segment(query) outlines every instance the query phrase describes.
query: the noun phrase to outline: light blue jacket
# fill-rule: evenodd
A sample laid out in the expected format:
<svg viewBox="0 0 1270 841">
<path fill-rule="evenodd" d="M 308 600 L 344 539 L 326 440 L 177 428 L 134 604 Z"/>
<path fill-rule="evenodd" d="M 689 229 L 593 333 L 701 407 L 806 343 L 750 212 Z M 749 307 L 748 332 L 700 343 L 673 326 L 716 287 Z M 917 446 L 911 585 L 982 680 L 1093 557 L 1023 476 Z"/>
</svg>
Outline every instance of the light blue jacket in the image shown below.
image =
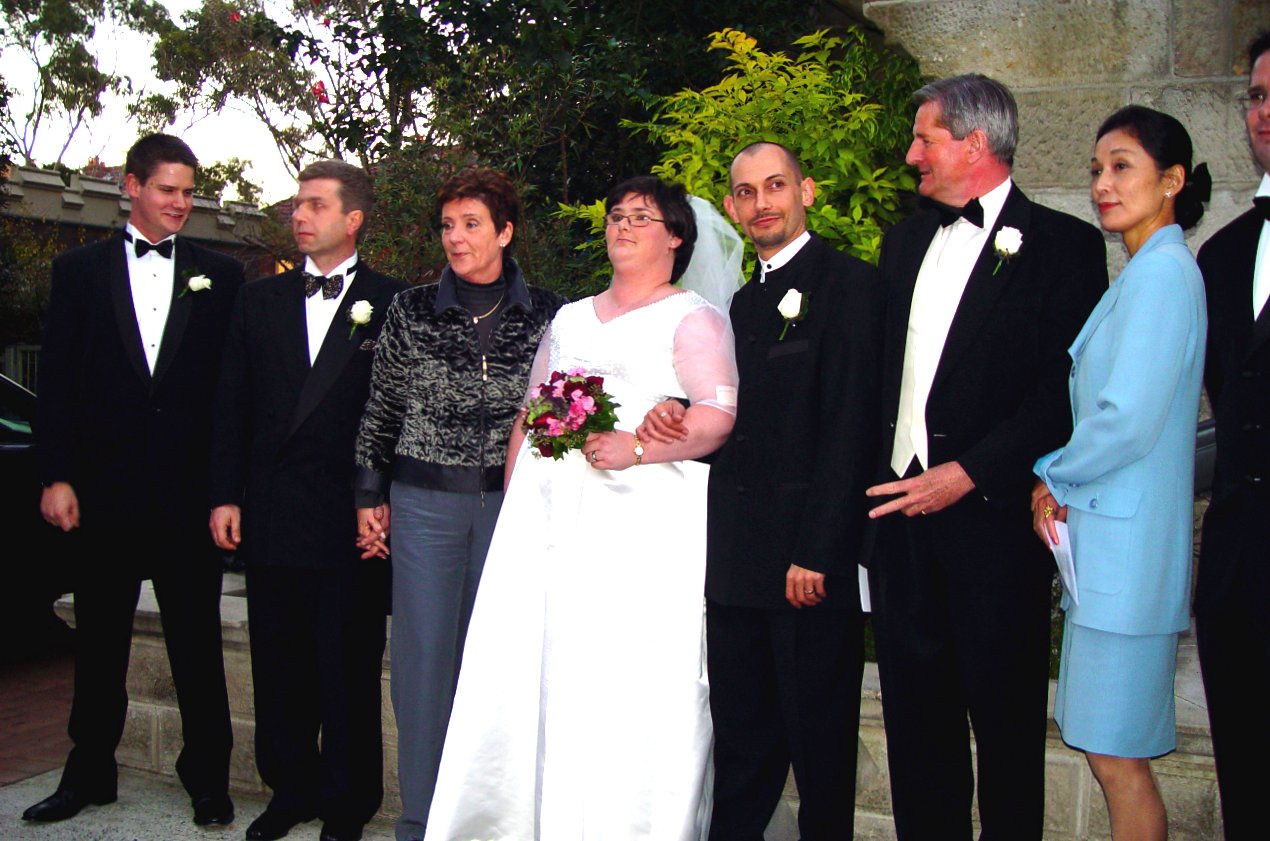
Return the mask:
<svg viewBox="0 0 1270 841">
<path fill-rule="evenodd" d="M 1189 591 L 1192 548 L 1194 447 L 1207 324 L 1202 277 L 1178 225 L 1167 226 L 1153 234 L 1109 287 L 1069 350 L 1073 363 L 1069 384 L 1075 426 L 1068 444 L 1038 460 L 1034 470 L 1067 509 L 1080 601 L 1076 607 L 1065 594 L 1063 605 L 1076 625 L 1125 634 L 1162 634 L 1185 630 L 1189 623 Z"/>
</svg>

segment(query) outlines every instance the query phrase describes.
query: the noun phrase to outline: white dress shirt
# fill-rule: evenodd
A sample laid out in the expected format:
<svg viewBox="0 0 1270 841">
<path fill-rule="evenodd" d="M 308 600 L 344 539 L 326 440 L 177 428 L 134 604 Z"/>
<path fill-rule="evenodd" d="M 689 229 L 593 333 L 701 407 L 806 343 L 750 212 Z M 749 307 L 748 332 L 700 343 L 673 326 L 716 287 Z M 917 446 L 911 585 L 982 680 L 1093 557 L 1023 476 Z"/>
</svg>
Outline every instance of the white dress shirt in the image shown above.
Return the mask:
<svg viewBox="0 0 1270 841">
<path fill-rule="evenodd" d="M 331 299 L 325 299 L 320 290 L 305 301 L 309 359 L 313 365 L 329 330 L 333 324 L 344 329 L 350 329 L 351 325 L 344 319 L 335 320 L 336 313 L 343 312 L 342 305 L 355 274 L 347 271 L 357 263 L 357 252 L 328 272 L 324 273 L 319 270 L 310 258 L 306 257 L 304 272 L 327 277 L 337 274 L 344 274 L 344 282 L 339 294 Z"/>
<path fill-rule="evenodd" d="M 166 258 L 151 250 L 139 259 L 136 255 L 135 240 L 150 241 L 129 222 L 124 229 L 135 241 L 124 241 L 131 295 L 144 353 L 150 373 L 154 372 L 174 292 L 175 242 L 172 257 Z M 174 235 L 160 241 L 174 240 Z"/>
<path fill-rule="evenodd" d="M 1254 320 L 1260 315 L 1270 295 L 1270 219 L 1263 222 L 1256 256 L 1252 292 L 1252 310 Z M 1270 172 L 1263 176 L 1256 197 L 1270 196 Z"/>
<path fill-rule="evenodd" d="M 1008 178 L 979 199 L 984 211 L 984 225 L 981 229 L 963 218 L 937 231 L 931 242 L 916 279 L 908 323 L 902 378 L 891 465 L 897 475 L 902 477 L 915 455 L 924 470 L 928 467 L 928 438 L 925 413 L 927 402 L 951 324 L 972 271 L 989 239 L 1011 187 L 1012 180 Z"/>
<path fill-rule="evenodd" d="M 806 230 L 790 242 L 768 260 L 760 260 L 761 269 L 759 282 L 764 283 L 768 272 L 776 271 L 788 263 L 810 240 L 810 234 Z"/>
</svg>

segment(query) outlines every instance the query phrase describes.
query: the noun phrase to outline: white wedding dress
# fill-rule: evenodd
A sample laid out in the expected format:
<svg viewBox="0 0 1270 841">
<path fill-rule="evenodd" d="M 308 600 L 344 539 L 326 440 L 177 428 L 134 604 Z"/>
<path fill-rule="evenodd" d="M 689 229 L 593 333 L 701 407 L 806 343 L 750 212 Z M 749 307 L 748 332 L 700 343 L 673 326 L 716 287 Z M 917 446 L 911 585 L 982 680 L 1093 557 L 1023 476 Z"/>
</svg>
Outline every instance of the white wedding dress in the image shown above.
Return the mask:
<svg viewBox="0 0 1270 841">
<path fill-rule="evenodd" d="M 534 457 L 527 446 L 520 451 L 489 552 L 466 642 L 464 658 L 426 834 L 427 841 L 595 841 L 705 839 L 710 813 L 712 731 L 708 703 L 703 614 L 707 466 L 693 461 L 643 465 L 620 471 L 596 470 L 575 450 L 559 461 Z M 561 309 L 539 354 L 534 381 L 575 366 L 605 377 L 605 388 L 620 404 L 618 429 L 634 430 L 650 407 L 669 396 L 682 396 L 734 412 L 736 378 L 732 336 L 725 316 L 691 292 L 676 294 L 602 324 L 588 298 Z"/>
</svg>

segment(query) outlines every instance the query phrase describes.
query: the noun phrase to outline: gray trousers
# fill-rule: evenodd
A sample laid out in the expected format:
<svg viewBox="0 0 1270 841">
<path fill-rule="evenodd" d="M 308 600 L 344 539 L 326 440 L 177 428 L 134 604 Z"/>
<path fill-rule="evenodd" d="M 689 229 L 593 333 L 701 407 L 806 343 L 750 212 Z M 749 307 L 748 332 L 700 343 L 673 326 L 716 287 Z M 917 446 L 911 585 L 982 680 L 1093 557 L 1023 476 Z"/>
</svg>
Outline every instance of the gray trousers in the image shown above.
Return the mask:
<svg viewBox="0 0 1270 841">
<path fill-rule="evenodd" d="M 398 727 L 398 771 L 403 811 L 396 825 L 396 841 L 422 841 L 436 780 L 460 665 L 464 641 L 483 566 L 503 497 L 502 492 L 486 492 L 483 506 L 480 494 L 437 491 L 394 482 L 391 489 L 392 567 L 391 694 Z"/>
</svg>

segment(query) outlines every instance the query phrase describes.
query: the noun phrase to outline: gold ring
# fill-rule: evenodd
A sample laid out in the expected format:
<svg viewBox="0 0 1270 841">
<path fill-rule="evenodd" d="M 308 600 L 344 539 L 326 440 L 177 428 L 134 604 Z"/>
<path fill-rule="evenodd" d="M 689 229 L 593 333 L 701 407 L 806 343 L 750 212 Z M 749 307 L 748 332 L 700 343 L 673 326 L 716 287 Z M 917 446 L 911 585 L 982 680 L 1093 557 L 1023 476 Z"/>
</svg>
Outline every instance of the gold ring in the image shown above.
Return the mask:
<svg viewBox="0 0 1270 841">
<path fill-rule="evenodd" d="M 1053 516 L 1056 510 L 1050 505 L 1045 505 L 1042 511 L 1043 518 L 1049 518 Z"/>
</svg>

